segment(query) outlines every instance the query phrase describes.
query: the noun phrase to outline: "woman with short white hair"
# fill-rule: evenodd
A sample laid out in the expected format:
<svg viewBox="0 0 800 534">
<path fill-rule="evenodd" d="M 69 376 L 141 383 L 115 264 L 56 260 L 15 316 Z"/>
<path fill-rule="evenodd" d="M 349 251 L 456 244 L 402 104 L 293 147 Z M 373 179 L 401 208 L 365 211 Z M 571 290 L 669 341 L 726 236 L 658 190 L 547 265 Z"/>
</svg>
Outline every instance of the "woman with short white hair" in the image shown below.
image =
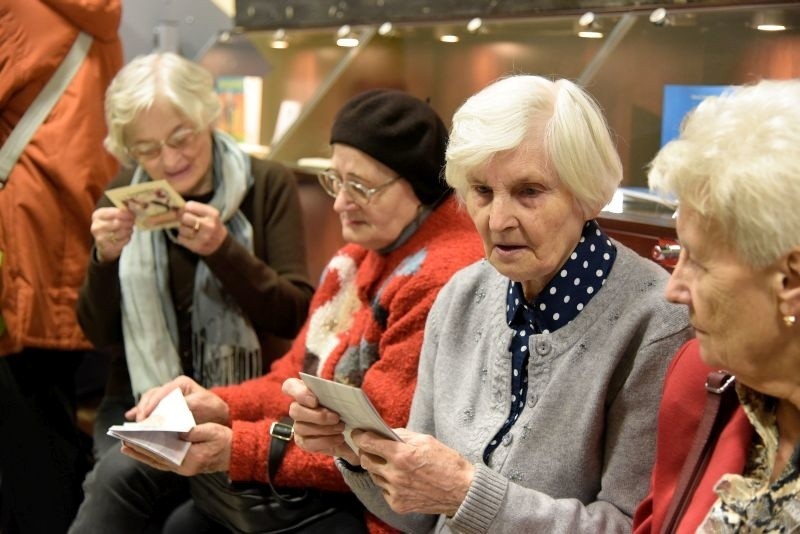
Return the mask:
<svg viewBox="0 0 800 534">
<path fill-rule="evenodd" d="M 199 65 L 169 52 L 137 57 L 117 74 L 106 93 L 105 112 L 109 132 L 104 145 L 127 167 L 108 188 L 165 180 L 187 203 L 176 212 L 176 227 L 152 230 L 136 226 L 133 209 L 114 207 L 108 198 L 102 198 L 92 217 L 91 231 L 94 241 L 88 272 L 78 300 L 78 320 L 94 346 L 114 352 L 107 387 L 95 425 L 95 465 L 84 486 L 86 495 L 71 532 L 143 530 L 158 510 L 190 498 L 184 478 L 152 469 L 121 454 L 116 440 L 105 435 L 109 426 L 122 423 L 141 393 L 186 373 L 207 387 L 233 384 L 264 374 L 271 360 L 289 345 L 277 338 L 293 339 L 305 320 L 313 289 L 307 273 L 301 210 L 293 174 L 280 164 L 246 156 L 231 137 L 213 127 L 221 108 L 211 74 Z"/>
<path fill-rule="evenodd" d="M 602 113 L 588 94 L 570 81 L 520 75 L 499 80 L 467 100 L 455 114 L 447 152 L 446 177 L 459 196 L 482 238 L 486 259 L 458 272 L 439 294 L 427 322 L 415 396 L 407 429 L 396 430 L 403 442 L 390 441 L 372 432 L 352 432 L 358 455 L 344 443 L 342 424 L 325 409 L 314 409 L 313 396 L 296 380 L 283 386 L 296 399 L 289 412 L 296 421 L 294 437 L 301 447 L 335 455 L 347 482 L 372 513 L 405 532 L 629 532 L 634 507 L 646 492 L 653 455 L 654 423 L 660 385 L 670 356 L 690 335 L 686 312 L 665 302 L 661 295 L 668 273 L 607 236 L 595 220 L 621 180 L 621 165 Z"/>
</svg>

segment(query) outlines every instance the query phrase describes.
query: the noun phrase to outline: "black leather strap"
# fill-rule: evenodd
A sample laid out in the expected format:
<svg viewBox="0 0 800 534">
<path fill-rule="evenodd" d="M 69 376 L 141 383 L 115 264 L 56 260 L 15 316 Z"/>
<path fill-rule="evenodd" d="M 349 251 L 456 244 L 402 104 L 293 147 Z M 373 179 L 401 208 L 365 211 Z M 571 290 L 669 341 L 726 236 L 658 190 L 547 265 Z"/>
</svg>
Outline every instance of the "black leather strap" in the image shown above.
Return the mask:
<svg viewBox="0 0 800 534">
<path fill-rule="evenodd" d="M 268 481 L 272 482 L 282 461 L 284 455 L 288 444 L 293 438 L 293 421 L 289 416 L 284 416 L 278 421 L 273 422 L 270 428 L 271 439 L 268 460 Z"/>
<path fill-rule="evenodd" d="M 271 439 L 267 465 L 268 483 L 275 497 L 287 504 L 293 504 L 305 498 L 305 491 L 301 495 L 289 494 L 283 495 L 273 486 L 273 481 L 281 464 L 286 451 L 287 446 L 294 436 L 293 425 L 294 421 L 289 416 L 284 416 L 278 421 L 273 422 L 270 428 L 270 433 Z"/>
</svg>

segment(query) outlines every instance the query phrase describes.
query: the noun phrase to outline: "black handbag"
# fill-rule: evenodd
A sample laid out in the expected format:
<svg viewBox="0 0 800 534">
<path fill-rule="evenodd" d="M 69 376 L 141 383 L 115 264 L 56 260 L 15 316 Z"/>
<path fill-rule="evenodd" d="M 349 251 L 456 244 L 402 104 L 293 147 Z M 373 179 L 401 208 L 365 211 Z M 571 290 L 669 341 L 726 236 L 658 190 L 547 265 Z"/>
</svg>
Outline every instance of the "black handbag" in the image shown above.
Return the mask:
<svg viewBox="0 0 800 534">
<path fill-rule="evenodd" d="M 306 490 L 288 493 L 284 491 L 277 497 L 268 485 L 231 483 L 225 473 L 213 473 L 195 476 L 190 479 L 190 488 L 193 499 L 197 508 L 215 522 L 225 527 L 231 532 L 252 534 L 261 533 L 288 533 L 300 529 L 338 511 L 334 495 Z"/>
<path fill-rule="evenodd" d="M 284 455 L 286 446 L 292 437 L 292 420 L 287 417 L 282 419 L 280 423 L 273 423 L 270 433 L 272 437 L 268 462 L 268 484 L 230 482 L 226 473 L 215 473 L 198 475 L 190 478 L 190 490 L 196 507 L 207 516 L 232 532 L 249 534 L 264 533 L 286 533 L 293 532 L 335 513 L 344 507 L 351 506 L 354 501 L 352 494 L 326 492 L 304 489 L 275 489 L 272 482 Z"/>
</svg>

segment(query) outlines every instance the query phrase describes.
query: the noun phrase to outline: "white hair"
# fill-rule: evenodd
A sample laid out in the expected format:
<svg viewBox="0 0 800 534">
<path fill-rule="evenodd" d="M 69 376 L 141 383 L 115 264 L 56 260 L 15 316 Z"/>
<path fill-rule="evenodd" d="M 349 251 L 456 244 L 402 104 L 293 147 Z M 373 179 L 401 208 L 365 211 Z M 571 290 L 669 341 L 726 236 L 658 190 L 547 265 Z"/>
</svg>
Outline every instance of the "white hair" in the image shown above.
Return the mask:
<svg viewBox="0 0 800 534">
<path fill-rule="evenodd" d="M 651 188 L 676 195 L 681 206 L 688 206 L 706 218 L 717 222 L 725 240 L 743 261 L 754 267 L 762 267 L 770 264 L 800 243 L 800 216 L 797 211 L 800 200 L 800 159 L 797 154 L 800 146 L 800 80 L 777 81 L 766 80 L 756 84 L 740 87 L 718 97 L 708 97 L 684 120 L 679 138 L 667 144 L 650 164 L 649 183 Z"/>
<path fill-rule="evenodd" d="M 126 151 L 126 130 L 136 119 L 140 112 L 149 109 L 157 99 L 164 99 L 199 129 L 206 129 L 220 115 L 221 105 L 214 88 L 214 77 L 201 66 L 173 53 L 156 53 L 135 58 L 118 72 L 106 91 L 105 110 L 108 134 L 104 142 L 106 148 L 123 163 L 131 163 Z"/>
<path fill-rule="evenodd" d="M 610 200 L 622 179 L 622 165 L 607 124 L 598 105 L 588 93 L 570 81 L 563 79 L 552 81 L 542 77 L 530 75 L 515 75 L 498 80 L 466 100 L 455 113 L 447 150 L 446 179 L 462 199 L 467 191 L 469 175 L 487 165 L 497 153 L 518 149 L 531 134 L 542 134 L 545 153 L 549 161 L 543 163 L 553 166 L 561 182 L 570 190 L 587 219 L 595 216 Z"/>
</svg>

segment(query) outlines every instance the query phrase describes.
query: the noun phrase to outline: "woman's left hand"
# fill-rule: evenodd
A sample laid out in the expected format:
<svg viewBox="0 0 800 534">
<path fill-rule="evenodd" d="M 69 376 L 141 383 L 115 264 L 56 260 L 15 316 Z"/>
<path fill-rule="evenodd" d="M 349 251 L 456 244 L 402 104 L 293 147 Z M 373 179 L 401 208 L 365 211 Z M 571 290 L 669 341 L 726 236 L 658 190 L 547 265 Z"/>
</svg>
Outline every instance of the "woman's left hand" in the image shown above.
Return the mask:
<svg viewBox="0 0 800 534">
<path fill-rule="evenodd" d="M 178 242 L 190 250 L 201 256 L 207 256 L 213 253 L 221 246 L 228 234 L 227 229 L 220 219 L 219 211 L 213 206 L 194 201 L 188 201 L 182 209 L 179 217 L 180 221 L 178 236 Z"/>
<path fill-rule="evenodd" d="M 401 514 L 413 512 L 432 514 L 454 515 L 465 499 L 474 475 L 475 467 L 456 451 L 446 446 L 431 436 L 402 429 L 394 429 L 403 442 L 386 439 L 372 432 L 353 431 L 352 438 L 360 450 L 360 465 L 368 471 L 372 479 L 383 491 L 385 500 L 394 511 Z"/>
</svg>

